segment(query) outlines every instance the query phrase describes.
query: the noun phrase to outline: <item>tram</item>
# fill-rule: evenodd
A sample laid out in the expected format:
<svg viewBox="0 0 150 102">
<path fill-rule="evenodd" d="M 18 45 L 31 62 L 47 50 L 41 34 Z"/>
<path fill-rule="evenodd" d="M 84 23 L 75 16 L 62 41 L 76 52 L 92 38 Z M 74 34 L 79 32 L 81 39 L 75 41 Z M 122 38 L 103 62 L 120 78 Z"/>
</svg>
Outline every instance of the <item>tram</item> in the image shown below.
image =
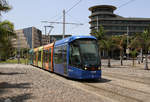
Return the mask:
<svg viewBox="0 0 150 102">
<path fill-rule="evenodd" d="M 61 75 L 67 77 L 75 79 L 100 79 L 101 77 L 101 65 L 99 51 L 96 38 L 92 36 L 70 36 L 72 37 L 65 38 L 63 39 L 50 44 L 33 49 L 32 48 L 29 52 L 30 58 L 30 64 L 44 69 Z"/>
</svg>

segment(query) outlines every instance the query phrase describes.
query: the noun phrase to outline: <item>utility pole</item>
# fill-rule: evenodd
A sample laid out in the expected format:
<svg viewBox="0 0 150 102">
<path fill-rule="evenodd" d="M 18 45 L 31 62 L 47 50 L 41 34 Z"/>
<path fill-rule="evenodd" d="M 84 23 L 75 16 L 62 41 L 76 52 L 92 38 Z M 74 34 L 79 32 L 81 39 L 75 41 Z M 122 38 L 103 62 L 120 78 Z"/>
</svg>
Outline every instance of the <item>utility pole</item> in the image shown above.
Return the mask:
<svg viewBox="0 0 150 102">
<path fill-rule="evenodd" d="M 65 10 L 63 10 L 63 38 L 64 40 L 65 32 Z"/>
<path fill-rule="evenodd" d="M 98 25 L 99 27 L 98 17 L 97 15 L 97 33 L 98 31 L 98 27 L 99 29 Z"/>
<path fill-rule="evenodd" d="M 52 26 L 44 26 L 45 30 L 45 36 L 47 33 L 47 29 L 45 28 L 50 27 L 51 28 L 48 33 L 48 39 L 47 43 L 50 43 L 50 34 L 52 30 L 54 27 Z"/>
<path fill-rule="evenodd" d="M 44 23 L 57 24 L 63 24 L 63 29 L 62 38 L 66 37 L 65 36 L 65 31 L 66 27 L 65 26 L 66 24 L 77 25 L 84 25 L 81 23 L 66 23 L 65 18 L 65 10 L 63 10 L 63 22 L 54 22 L 44 21 L 40 21 Z"/>
</svg>

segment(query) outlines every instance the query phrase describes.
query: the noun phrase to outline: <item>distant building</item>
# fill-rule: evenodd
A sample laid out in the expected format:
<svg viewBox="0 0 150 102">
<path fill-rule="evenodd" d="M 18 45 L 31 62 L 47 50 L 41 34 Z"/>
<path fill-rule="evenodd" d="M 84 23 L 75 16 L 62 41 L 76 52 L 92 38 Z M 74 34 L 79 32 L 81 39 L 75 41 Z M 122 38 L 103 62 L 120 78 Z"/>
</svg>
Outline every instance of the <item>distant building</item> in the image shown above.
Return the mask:
<svg viewBox="0 0 150 102">
<path fill-rule="evenodd" d="M 28 27 L 30 28 L 19 29 L 21 30 L 16 30 L 17 39 L 12 39 L 12 43 L 15 48 L 19 48 L 17 47 L 24 48 L 34 48 L 38 47 L 42 45 L 42 32 L 38 29 L 34 27 Z"/>
<path fill-rule="evenodd" d="M 49 35 L 42 35 L 42 45 L 45 45 L 52 42 L 59 40 L 63 39 L 62 38 L 62 35 L 50 35 L 50 37 L 47 36 Z M 65 37 L 68 37 L 73 35 L 65 35 Z M 50 42 L 49 41 L 50 38 Z"/>
<path fill-rule="evenodd" d="M 108 5 L 99 5 L 91 7 L 88 9 L 91 11 L 91 15 L 88 17 L 92 20 L 89 22 L 91 26 L 90 28 L 92 33 L 93 30 L 97 30 L 100 26 L 101 24 L 104 28 L 104 31 L 105 29 L 107 35 L 122 35 L 127 33 L 127 28 L 129 32 L 129 36 L 130 35 L 137 33 L 140 33 L 144 31 L 150 24 L 150 18 L 127 18 L 114 14 L 114 10 L 118 9 L 114 6 Z"/>
</svg>

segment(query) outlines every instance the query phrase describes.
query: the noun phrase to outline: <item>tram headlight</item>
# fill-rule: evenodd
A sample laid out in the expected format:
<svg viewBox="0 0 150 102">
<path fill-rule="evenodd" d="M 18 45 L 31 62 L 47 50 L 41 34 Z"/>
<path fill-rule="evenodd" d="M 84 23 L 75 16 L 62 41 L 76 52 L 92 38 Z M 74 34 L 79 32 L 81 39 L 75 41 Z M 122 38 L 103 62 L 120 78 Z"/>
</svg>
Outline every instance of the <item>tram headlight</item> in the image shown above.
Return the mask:
<svg viewBox="0 0 150 102">
<path fill-rule="evenodd" d="M 89 69 L 85 67 L 84 69 L 86 70 Z"/>
</svg>

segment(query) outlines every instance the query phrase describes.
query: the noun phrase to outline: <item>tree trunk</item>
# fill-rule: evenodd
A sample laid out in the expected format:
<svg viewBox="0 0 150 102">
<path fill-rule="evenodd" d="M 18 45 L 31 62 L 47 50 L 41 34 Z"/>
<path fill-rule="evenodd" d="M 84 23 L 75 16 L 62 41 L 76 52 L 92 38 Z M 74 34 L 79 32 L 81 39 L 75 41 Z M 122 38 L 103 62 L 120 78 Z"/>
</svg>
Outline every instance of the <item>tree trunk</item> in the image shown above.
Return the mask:
<svg viewBox="0 0 150 102">
<path fill-rule="evenodd" d="M 110 60 L 110 55 L 108 50 L 107 54 L 108 52 L 107 56 L 108 54 L 108 67 L 111 67 Z"/>
<path fill-rule="evenodd" d="M 141 59 L 141 63 L 143 63 L 143 52 L 142 47 L 140 52 L 141 56 L 140 54 Z"/>
<path fill-rule="evenodd" d="M 147 57 L 147 53 L 145 56 L 145 68 L 143 69 L 148 70 L 148 64 Z"/>
<path fill-rule="evenodd" d="M 123 55 L 121 50 L 120 52 L 120 58 L 121 66 L 123 66 Z"/>
<path fill-rule="evenodd" d="M 135 65 L 134 56 L 132 60 L 133 61 L 132 66 L 134 66 Z"/>
<path fill-rule="evenodd" d="M 108 67 L 111 67 L 110 61 L 110 57 L 108 57 Z"/>
<path fill-rule="evenodd" d="M 112 60 L 113 58 L 113 50 L 110 52 L 112 52 L 111 55 Z"/>
</svg>

